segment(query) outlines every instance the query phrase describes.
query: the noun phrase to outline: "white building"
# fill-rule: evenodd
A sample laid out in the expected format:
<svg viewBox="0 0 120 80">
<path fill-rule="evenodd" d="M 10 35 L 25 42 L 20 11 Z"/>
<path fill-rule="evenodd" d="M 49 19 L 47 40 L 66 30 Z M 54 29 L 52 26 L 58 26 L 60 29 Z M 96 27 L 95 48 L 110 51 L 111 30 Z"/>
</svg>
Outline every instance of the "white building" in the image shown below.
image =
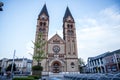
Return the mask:
<svg viewBox="0 0 120 80">
<path fill-rule="evenodd" d="M 32 60 L 25 58 L 17 58 L 15 59 L 14 60 L 15 65 L 16 63 L 16 67 L 18 72 L 27 73 L 31 73 L 32 64 Z M 2 67 L 1 71 L 3 72 L 3 70 L 5 70 L 11 63 L 12 65 L 13 59 L 9 59 L 5 58 L 3 59 L 1 59 L 0 62 L 0 67 Z"/>
<path fill-rule="evenodd" d="M 7 63 L 8 59 L 6 58 L 4 58 L 0 60 L 0 64 L 1 72 L 3 72 L 4 73 L 7 66 Z"/>
</svg>

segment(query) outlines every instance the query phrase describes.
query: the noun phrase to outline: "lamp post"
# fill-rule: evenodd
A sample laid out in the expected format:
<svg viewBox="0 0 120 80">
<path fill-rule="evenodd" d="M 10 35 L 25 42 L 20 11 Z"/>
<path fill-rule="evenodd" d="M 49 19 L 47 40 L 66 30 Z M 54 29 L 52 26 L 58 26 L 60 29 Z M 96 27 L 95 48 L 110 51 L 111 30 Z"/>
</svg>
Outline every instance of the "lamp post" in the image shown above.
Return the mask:
<svg viewBox="0 0 120 80">
<path fill-rule="evenodd" d="M 13 79 L 13 69 L 14 59 L 16 51 L 15 49 L 14 51 L 13 58 L 11 71 L 11 76 Z"/>
</svg>

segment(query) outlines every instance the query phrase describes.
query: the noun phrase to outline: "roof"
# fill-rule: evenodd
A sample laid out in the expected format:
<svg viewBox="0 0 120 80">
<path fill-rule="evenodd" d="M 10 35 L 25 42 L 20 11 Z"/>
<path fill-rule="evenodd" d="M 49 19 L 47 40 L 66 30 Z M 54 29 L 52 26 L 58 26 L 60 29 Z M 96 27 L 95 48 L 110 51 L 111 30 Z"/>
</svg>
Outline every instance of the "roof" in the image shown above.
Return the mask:
<svg viewBox="0 0 120 80">
<path fill-rule="evenodd" d="M 52 41 L 53 43 L 53 40 L 60 40 L 60 42 L 65 43 L 65 41 L 56 33 L 55 35 L 48 40 L 48 44 L 49 43 Z"/>
<path fill-rule="evenodd" d="M 15 60 L 13 61 L 23 61 L 24 60 L 22 59 L 27 60 L 27 58 L 18 58 L 14 59 Z M 14 60 L 12 58 L 7 61 L 12 61 Z"/>
<path fill-rule="evenodd" d="M 32 63 L 32 60 L 28 59 L 27 61 L 28 63 Z"/>
<path fill-rule="evenodd" d="M 45 15 L 49 17 L 49 16 L 46 5 L 45 3 L 39 15 L 40 17 L 44 12 Z"/>
<path fill-rule="evenodd" d="M 120 49 L 113 51 L 108 54 L 105 55 L 105 57 L 115 54 L 120 54 Z"/>
<path fill-rule="evenodd" d="M 94 60 L 105 57 L 115 54 L 120 54 L 120 49 L 110 52 L 107 52 L 94 57 L 90 57 L 87 59 Z"/>
<path fill-rule="evenodd" d="M 104 57 L 111 52 L 107 52 L 105 53 L 104 53 L 94 57 L 89 57 L 88 59 L 92 60 L 96 60 Z"/>
<path fill-rule="evenodd" d="M 68 7 L 67 6 L 65 14 L 63 18 L 63 22 L 69 15 L 73 20 L 74 22 L 74 19 Z"/>
</svg>

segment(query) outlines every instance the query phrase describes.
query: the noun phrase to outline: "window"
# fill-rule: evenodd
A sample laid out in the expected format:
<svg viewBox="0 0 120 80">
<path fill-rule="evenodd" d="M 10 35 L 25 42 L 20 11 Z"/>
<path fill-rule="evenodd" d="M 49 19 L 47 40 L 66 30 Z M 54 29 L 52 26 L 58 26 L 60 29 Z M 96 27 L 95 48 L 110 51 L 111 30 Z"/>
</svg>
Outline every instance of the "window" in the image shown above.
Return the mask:
<svg viewBox="0 0 120 80">
<path fill-rule="evenodd" d="M 73 25 L 70 25 L 70 28 L 73 28 Z"/>
<path fill-rule="evenodd" d="M 71 41 L 74 42 L 74 40 Z"/>
<path fill-rule="evenodd" d="M 67 28 L 72 29 L 73 27 L 72 23 L 71 26 L 69 23 L 68 25 L 67 23 Z"/>
<path fill-rule="evenodd" d="M 43 25 L 46 26 L 46 23 L 44 21 Z"/>
<path fill-rule="evenodd" d="M 42 22 L 40 22 L 40 26 L 42 26 Z"/>
<path fill-rule="evenodd" d="M 70 52 L 67 53 L 70 54 Z"/>
<path fill-rule="evenodd" d="M 73 35 L 73 31 L 71 30 L 69 30 L 67 31 L 68 35 Z"/>
<path fill-rule="evenodd" d="M 67 24 L 67 28 L 69 28 L 69 26 L 71 25 Z"/>
<path fill-rule="evenodd" d="M 69 38 L 68 41 L 69 42 L 70 42 Z"/>
<path fill-rule="evenodd" d="M 72 53 L 75 55 L 75 52 Z"/>
<path fill-rule="evenodd" d="M 75 65 L 74 62 L 71 62 L 71 66 L 73 69 Z"/>
<path fill-rule="evenodd" d="M 39 31 L 43 33 L 47 32 L 46 31 L 46 29 L 44 28 L 39 28 Z"/>
</svg>

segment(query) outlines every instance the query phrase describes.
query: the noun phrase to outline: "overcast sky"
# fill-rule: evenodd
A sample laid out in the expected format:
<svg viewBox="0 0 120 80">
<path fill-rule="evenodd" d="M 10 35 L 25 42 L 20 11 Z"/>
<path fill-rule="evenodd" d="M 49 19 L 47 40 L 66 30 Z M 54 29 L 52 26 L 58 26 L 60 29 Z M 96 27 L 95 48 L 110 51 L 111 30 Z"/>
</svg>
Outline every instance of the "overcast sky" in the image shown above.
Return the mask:
<svg viewBox="0 0 120 80">
<path fill-rule="evenodd" d="M 46 4 L 50 18 L 49 31 L 49 38 L 51 38 L 56 32 L 62 37 L 63 37 L 62 33 L 63 31 L 62 26 L 63 22 L 62 22 L 64 14 L 65 14 L 66 7 L 68 6 L 74 18 L 76 27 L 77 35 L 78 57 L 82 57 L 86 62 L 88 57 L 93 57 L 106 52 L 109 51 L 113 51 L 119 49 L 120 49 L 120 0 L 58 0 L 8 0 L 1 0 L 4 4 L 3 9 L 4 10 L 0 12 L 0 59 L 5 58 L 12 58 L 13 56 L 14 48 L 16 51 L 16 56 L 20 58 L 25 57 L 32 59 L 32 57 L 27 53 L 33 53 L 33 51 L 31 47 L 33 46 L 32 41 L 36 40 L 35 39 L 36 27 L 38 15 L 40 12 L 44 4 L 46 3 Z"/>
</svg>

